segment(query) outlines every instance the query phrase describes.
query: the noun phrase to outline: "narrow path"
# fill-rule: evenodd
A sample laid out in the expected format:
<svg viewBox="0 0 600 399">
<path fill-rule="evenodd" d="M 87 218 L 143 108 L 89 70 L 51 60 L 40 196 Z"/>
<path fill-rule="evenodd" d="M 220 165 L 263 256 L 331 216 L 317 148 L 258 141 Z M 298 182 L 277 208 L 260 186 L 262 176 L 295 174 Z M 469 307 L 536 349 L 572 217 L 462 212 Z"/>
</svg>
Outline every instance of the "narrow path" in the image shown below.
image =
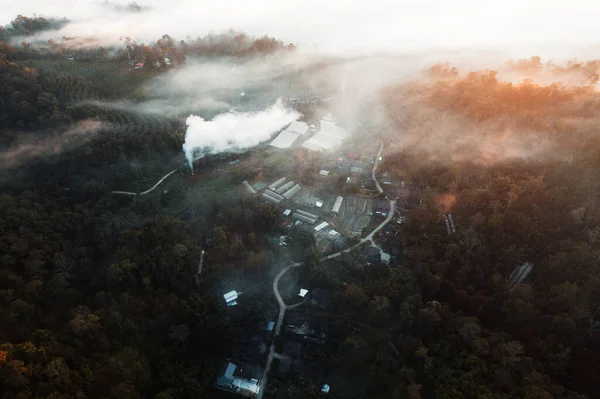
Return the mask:
<svg viewBox="0 0 600 399">
<path fill-rule="evenodd" d="M 274 331 L 273 340 L 270 347 L 264 372 L 256 398 L 262 399 L 267 382 L 272 362 L 274 358 L 278 358 L 278 354 L 275 351 L 275 339 L 279 336 L 285 314 L 286 309 L 293 308 L 304 302 L 302 302 L 289 306 L 285 304 L 278 290 L 278 284 L 283 275 L 291 269 L 303 265 L 297 262 L 289 265 L 279 272 L 273 281 L 272 288 L 279 305 L 279 313 L 277 322 Z M 370 242 L 374 244 L 373 238 L 375 234 L 381 230 L 388 222 L 392 220 L 396 207 L 397 198 L 390 201 L 390 210 L 385 220 L 376 227 L 369 235 L 362 239 L 356 244 L 350 247 L 336 253 L 327 256 L 321 259 L 326 260 L 338 257 L 343 253 L 349 253 L 353 248 L 357 247 L 366 242 Z M 384 192 L 376 178 L 376 170 L 379 165 L 379 160 L 384 148 L 384 144 L 380 140 L 380 147 L 372 171 L 372 177 L 379 192 L 384 194 Z"/>
<path fill-rule="evenodd" d="M 145 191 L 139 193 L 139 195 L 144 195 L 149 193 L 159 186 L 164 180 L 177 171 L 177 169 L 174 169 L 174 170 L 170 172 L 164 176 L 153 186 L 149 189 Z M 122 191 L 112 191 L 112 194 L 119 194 L 124 195 L 137 196 L 138 194 L 134 192 Z"/>
<path fill-rule="evenodd" d="M 378 181 L 376 178 L 376 171 L 380 161 L 379 161 L 384 148 L 384 144 L 381 140 L 380 143 L 380 148 L 376 157 L 372 171 L 372 179 L 375 183 L 377 188 L 380 193 L 383 193 L 383 190 Z"/>
<path fill-rule="evenodd" d="M 278 284 L 283 275 L 292 268 L 302 265 L 302 263 L 292 263 L 280 271 L 275 278 L 272 285 L 274 293 L 279 305 L 279 316 L 275 328 L 271 346 L 270 346 L 265 369 L 256 398 L 258 399 L 262 399 L 268 379 L 268 374 L 270 370 L 272 361 L 276 354 L 275 347 L 275 339 L 279 336 L 285 313 L 286 306 L 278 290 Z"/>
</svg>

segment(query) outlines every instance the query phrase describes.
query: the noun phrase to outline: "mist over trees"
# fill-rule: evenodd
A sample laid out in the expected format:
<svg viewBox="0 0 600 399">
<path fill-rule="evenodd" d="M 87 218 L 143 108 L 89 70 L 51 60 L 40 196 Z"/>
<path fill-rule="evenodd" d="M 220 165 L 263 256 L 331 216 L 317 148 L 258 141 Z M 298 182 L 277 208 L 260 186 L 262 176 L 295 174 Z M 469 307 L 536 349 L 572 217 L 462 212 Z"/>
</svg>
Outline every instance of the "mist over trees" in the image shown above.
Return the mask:
<svg viewBox="0 0 600 399">
<path fill-rule="evenodd" d="M 295 230 L 290 233 L 290 255 L 269 242 L 283 233 L 281 211 L 238 190 L 239 182 L 256 178 L 264 172 L 256 161 L 218 171 L 230 158 L 206 158 L 192 177 L 180 169 L 165 186 L 146 196 L 116 197 L 111 189 L 145 190 L 167 171 L 182 166 L 183 120 L 106 105 L 102 100 L 143 102 L 147 97 L 145 82 L 186 64 L 188 57 L 260 57 L 291 52 L 295 47 L 269 37 L 256 38 L 233 32 L 182 41 L 166 35 L 147 45 L 125 36 L 117 49 L 83 44 L 78 38 L 61 38 L 38 46 L 29 42 L 8 44 L 10 39 L 59 28 L 64 21 L 19 16 L 0 33 L 0 143 L 12 152 L 2 157 L 0 208 L 0 393 L 1 398 L 162 398 L 219 397 L 212 388 L 220 364 L 243 333 L 264 319 L 266 309 L 274 305 L 269 270 L 291 260 L 307 262 L 297 273 L 312 285 L 333 290 L 333 306 L 321 314 L 330 324 L 330 341 L 315 354 L 320 366 L 343 377 L 327 397 L 352 398 L 599 398 L 597 379 L 600 348 L 600 191 L 597 74 L 597 60 L 560 65 L 535 58 L 511 62 L 502 70 L 462 71 L 448 63 L 433 66 L 416 82 L 390 82 L 380 94 L 384 120 L 373 129 L 387 147 L 379 173 L 414 183 L 424 194 L 405 219 L 397 237 L 386 239 L 388 246 L 399 250 L 399 267 L 366 263 L 350 254 L 338 263 L 322 260 L 311 234 Z M 320 397 L 319 381 L 278 380 L 281 398 Z M 255 288 L 258 295 L 227 314 L 220 295 L 235 282 Z M 84 133 L 78 145 L 23 159 L 22 154 L 56 142 L 79 125 Z M 527 261 L 534 265 L 531 275 L 519 285 L 506 284 L 511 271 Z M 319 170 L 301 164 L 295 172 L 308 185 Z M 442 216 L 451 212 L 456 222 L 457 234 L 448 234 Z M 200 251 L 206 250 L 203 273 L 198 277 Z M 358 186 L 347 187 L 341 177 L 339 190 L 358 190 Z M 138 70 L 129 61 L 145 62 Z"/>
</svg>

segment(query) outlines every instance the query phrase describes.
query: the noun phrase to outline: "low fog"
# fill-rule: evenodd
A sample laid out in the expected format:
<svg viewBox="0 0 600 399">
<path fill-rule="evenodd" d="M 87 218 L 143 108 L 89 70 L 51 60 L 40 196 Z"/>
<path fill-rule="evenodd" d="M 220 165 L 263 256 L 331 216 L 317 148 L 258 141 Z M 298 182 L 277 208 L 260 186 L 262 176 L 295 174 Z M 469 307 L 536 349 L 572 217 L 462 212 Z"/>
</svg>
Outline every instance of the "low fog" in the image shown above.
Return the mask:
<svg viewBox="0 0 600 399">
<path fill-rule="evenodd" d="M 555 153 L 560 149 L 541 131 L 526 131 L 483 125 L 475 129 L 459 119 L 449 119 L 445 112 L 432 109 L 408 92 L 400 95 L 403 99 L 390 104 L 382 101 L 382 90 L 391 85 L 428 82 L 426 68 L 445 61 L 457 67 L 462 77 L 475 70 L 496 69 L 500 80 L 519 83 L 526 78 L 545 85 L 555 82 L 565 85 L 590 84 L 590 72 L 598 69 L 595 64 L 568 73 L 556 66 L 575 55 L 589 59 L 600 55 L 600 31 L 596 30 L 595 10 L 600 4 L 574 8 L 568 1 L 490 2 L 463 0 L 452 2 L 430 1 L 418 2 L 378 0 L 356 5 L 340 1 L 324 3 L 311 0 L 299 2 L 242 1 L 196 2 L 178 0 L 174 2 L 141 1 L 134 7 L 127 2 L 85 1 L 75 6 L 63 0 L 45 4 L 30 0 L 23 0 L 0 9 L 0 22 L 7 23 L 18 14 L 67 17 L 71 22 L 58 31 L 44 32 L 38 39 L 55 39 L 64 36 L 94 38 L 93 45 L 106 44 L 124 48 L 118 37 L 127 35 L 137 42 L 152 43 L 164 34 L 170 34 L 176 41 L 234 29 L 255 36 L 267 35 L 298 45 L 297 51 L 245 59 L 188 57 L 187 64 L 152 79 L 146 86 L 144 101 L 103 104 L 176 118 L 189 114 L 184 150 L 190 163 L 196 152 L 240 151 L 264 141 L 291 121 L 303 117 L 297 112 L 287 108 L 277 99 L 314 94 L 325 100 L 319 105 L 323 114 L 331 111 L 345 128 L 358 135 L 386 133 L 393 136 L 397 151 L 412 149 L 427 151 L 431 160 L 474 160 L 486 164 L 505 159 L 540 157 Z M 518 58 L 528 58 L 533 55 L 542 55 L 542 66 L 519 63 Z"/>
<path fill-rule="evenodd" d="M 257 1 L 226 0 L 206 2 L 179 0 L 168 2 L 149 0 L 137 2 L 140 9 L 131 10 L 127 7 L 128 1 L 114 1 L 90 0 L 78 2 L 76 8 L 71 1 L 61 0 L 46 3 L 33 0 L 6 3 L 0 11 L 0 24 L 6 24 L 18 14 L 66 17 L 73 22 L 62 29 L 57 36 L 94 36 L 106 43 L 116 44 L 120 36 L 128 35 L 139 42 L 155 40 L 166 33 L 177 38 L 196 37 L 212 32 L 221 32 L 231 28 L 259 36 L 267 35 L 298 44 L 307 49 L 325 53 L 359 53 L 379 51 L 419 51 L 468 49 L 521 51 L 515 56 L 524 56 L 531 52 L 531 47 L 550 46 L 554 51 L 571 52 L 576 48 L 582 49 L 600 42 L 600 32 L 596 28 L 600 3 L 588 3 L 577 6 L 566 0 L 549 2 L 538 0 L 524 2 L 513 0 L 501 2 L 491 1 L 461 0 L 450 2 L 429 0 L 421 2 L 381 0 L 358 3 L 339 0 L 323 3 L 317 0 Z"/>
<path fill-rule="evenodd" d="M 9 147 L 0 152 L 0 165 L 4 167 L 9 167 L 21 164 L 31 159 L 59 154 L 64 151 L 81 146 L 81 145 L 94 138 L 101 129 L 110 127 L 106 123 L 90 119 L 79 122 L 67 130 L 62 132 L 45 134 L 42 138 L 29 138 L 25 136 L 18 140 Z"/>
</svg>

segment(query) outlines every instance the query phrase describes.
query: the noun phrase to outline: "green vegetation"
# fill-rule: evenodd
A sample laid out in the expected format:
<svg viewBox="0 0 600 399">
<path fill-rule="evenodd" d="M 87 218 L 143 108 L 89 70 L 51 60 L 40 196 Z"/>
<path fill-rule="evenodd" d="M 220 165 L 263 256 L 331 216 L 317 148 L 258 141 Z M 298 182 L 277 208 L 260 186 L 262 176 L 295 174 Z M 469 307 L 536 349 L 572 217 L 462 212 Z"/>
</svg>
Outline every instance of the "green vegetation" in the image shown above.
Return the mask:
<svg viewBox="0 0 600 399">
<path fill-rule="evenodd" d="M 318 378 L 298 381 L 276 373 L 270 390 L 282 398 L 317 398 L 324 377 L 333 388 L 328 398 L 600 398 L 596 379 L 600 349 L 600 222 L 598 156 L 600 145 L 598 127 L 599 96 L 589 87 L 538 86 L 529 81 L 519 85 L 503 83 L 494 72 L 474 72 L 461 78 L 455 68 L 438 66 L 430 71 L 432 81 L 388 88 L 382 96 L 390 113 L 406 105 L 398 99 L 410 97 L 413 106 L 391 131 L 400 131 L 411 145 L 386 156 L 380 171 L 414 182 L 425 190 L 420 204 L 410 213 L 392 244 L 403 247 L 399 268 L 376 264 L 366 267 L 358 251 L 327 263 L 319 257 L 312 234 L 293 229 L 289 234 L 289 249 L 267 241 L 282 234 L 282 212 L 237 188 L 241 180 L 285 169 L 307 183 L 318 170 L 299 154 L 272 152 L 263 158 L 249 157 L 248 165 L 214 170 L 221 160 L 206 159 L 191 177 L 180 154 L 184 128 L 182 121 L 104 105 L 103 100 L 144 100 L 144 83 L 167 68 L 151 66 L 168 56 L 179 66 L 187 55 L 245 57 L 294 48 L 270 38 L 252 38 L 233 33 L 178 43 L 166 34 L 150 47 L 124 37 L 124 49 L 111 58 L 106 49 L 72 49 L 64 43 L 49 43 L 45 50 L 0 42 L 0 141 L 4 148 L 0 178 L 0 398 L 179 398 L 222 397 L 211 388 L 223 359 L 231 355 L 231 347 L 248 329 L 264 321 L 266 307 L 275 305 L 270 286 L 273 272 L 291 260 L 305 262 L 284 279 L 333 290 L 333 305 L 325 311 L 307 310 L 329 321 L 328 338 L 312 359 L 324 373 Z M 52 29 L 56 21 L 19 17 L 0 38 Z M 229 313 L 220 296 L 235 281 L 257 289 Z M 158 189 L 145 196 L 115 196 L 110 190 L 142 191 L 175 167 L 180 169 Z M 526 261 L 535 265 L 529 278 L 510 288 L 506 276 Z M 453 213 L 457 234 L 447 234 L 442 215 Z M 523 150 L 516 156 L 496 151 L 498 145 Z M 539 70 L 539 63 L 533 59 L 514 68 Z M 197 276 L 201 250 L 206 250 L 202 275 Z M 147 63 L 136 71 L 129 62 L 142 59 Z M 541 153 L 537 139 L 552 142 Z M 552 73 L 569 74 L 569 70 L 552 67 Z"/>
<path fill-rule="evenodd" d="M 279 214 L 262 202 L 240 197 L 235 189 L 240 171 L 233 168 L 224 173 L 198 170 L 198 181 L 191 183 L 188 170 L 184 168 L 151 194 L 134 198 L 109 194 L 111 190 L 121 189 L 138 191 L 147 189 L 166 172 L 183 165 L 180 150 L 184 135 L 181 121 L 106 106 L 98 101 L 119 99 L 138 100 L 143 94 L 143 83 L 158 72 L 152 69 L 128 72 L 126 61 L 106 57 L 94 62 L 51 57 L 43 59 L 33 50 L 15 48 L 0 42 L 0 138 L 8 151 L 3 154 L 0 208 L 0 398 L 181 398 L 209 396 L 218 366 L 245 323 L 253 321 L 259 313 L 241 305 L 246 321 L 233 322 L 225 317 L 218 282 L 234 268 L 248 265 L 248 280 L 263 279 L 268 259 L 262 236 L 278 222 Z M 221 231 L 225 238 L 205 258 L 205 267 L 201 279 L 196 278 L 201 249 L 208 230 Z"/>
</svg>

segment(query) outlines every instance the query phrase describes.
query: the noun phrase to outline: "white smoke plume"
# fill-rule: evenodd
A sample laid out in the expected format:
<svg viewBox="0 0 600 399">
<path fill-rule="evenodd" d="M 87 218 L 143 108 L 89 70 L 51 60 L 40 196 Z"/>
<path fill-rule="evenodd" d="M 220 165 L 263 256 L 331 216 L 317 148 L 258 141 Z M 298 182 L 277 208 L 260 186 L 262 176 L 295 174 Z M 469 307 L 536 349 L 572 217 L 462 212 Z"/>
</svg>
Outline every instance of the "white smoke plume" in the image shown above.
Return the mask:
<svg viewBox="0 0 600 399">
<path fill-rule="evenodd" d="M 187 129 L 183 149 L 191 169 L 193 170 L 193 161 L 205 154 L 231 151 L 238 152 L 256 145 L 268 139 L 272 134 L 299 118 L 300 114 L 295 111 L 285 108 L 280 99 L 274 105 L 262 111 L 253 113 L 230 112 L 218 115 L 211 120 L 205 120 L 199 116 L 191 115 L 186 120 Z"/>
</svg>

